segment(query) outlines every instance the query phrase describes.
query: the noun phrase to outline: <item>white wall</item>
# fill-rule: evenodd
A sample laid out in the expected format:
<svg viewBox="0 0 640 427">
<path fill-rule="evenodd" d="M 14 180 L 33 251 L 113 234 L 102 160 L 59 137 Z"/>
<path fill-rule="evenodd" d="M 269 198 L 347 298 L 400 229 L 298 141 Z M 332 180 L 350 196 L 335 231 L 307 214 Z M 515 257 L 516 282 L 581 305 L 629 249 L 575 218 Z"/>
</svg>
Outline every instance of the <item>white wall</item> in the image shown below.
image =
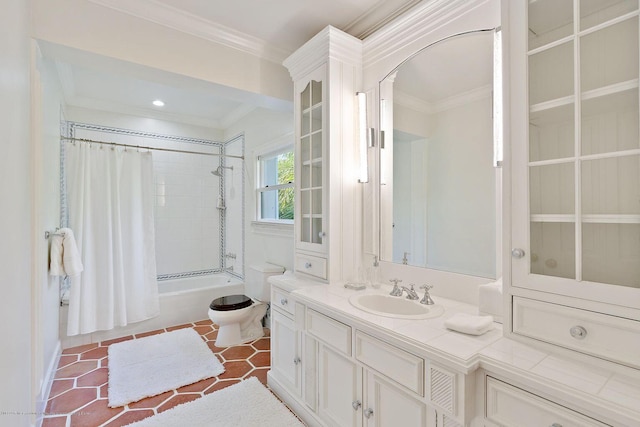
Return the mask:
<svg viewBox="0 0 640 427">
<path fill-rule="evenodd" d="M 40 39 L 86 51 L 187 76 L 281 99 L 291 99 L 292 93 L 290 76 L 283 66 L 231 48 L 142 19 L 84 0 L 33 0 L 34 37 Z"/>
<path fill-rule="evenodd" d="M 60 286 L 59 278 L 48 276 L 48 256 L 50 242 L 42 237 L 44 230 L 53 230 L 59 225 L 60 197 L 60 170 L 59 166 L 60 150 L 60 122 L 63 114 L 61 106 L 63 102 L 61 90 L 53 64 L 43 58 L 36 58 L 37 66 L 34 70 L 34 85 L 32 89 L 34 97 L 34 106 L 38 106 L 33 118 L 35 150 L 32 157 L 34 168 L 34 230 L 36 234 L 34 242 L 34 274 L 35 292 L 33 296 L 35 307 L 33 320 L 36 326 L 33 333 L 36 382 L 34 393 L 38 393 L 38 413 L 43 408 L 56 366 L 57 357 L 60 351 L 60 341 L 58 331 Z"/>
<path fill-rule="evenodd" d="M 246 190 L 245 199 L 245 244 L 246 268 L 258 263 L 267 262 L 282 266 L 289 270 L 293 270 L 293 255 L 294 251 L 293 228 L 288 232 L 276 231 L 264 232 L 251 225 L 251 221 L 255 220 L 256 205 L 255 201 L 256 175 L 256 166 L 255 151 L 289 139 L 293 146 L 293 112 L 285 113 L 260 109 L 256 109 L 226 130 L 226 137 L 229 138 L 241 132 L 245 134 L 245 152 L 246 156 L 245 169 Z"/>
<path fill-rule="evenodd" d="M 0 20 L 0 100 L 0 127 L 2 131 L 2 155 L 0 159 L 0 197 L 3 207 L 0 216 L 3 226 L 3 243 L 0 247 L 0 281 L 3 290 L 0 306 L 3 320 L 1 326 L 4 347 L 0 357 L 0 375 L 3 385 L 0 389 L 1 414 L 0 424 L 19 427 L 30 425 L 31 413 L 35 409 L 32 403 L 33 395 L 33 367 L 31 334 L 32 330 L 31 317 L 32 274 L 31 269 L 33 238 L 31 227 L 32 202 L 31 159 L 32 148 L 30 143 L 29 120 L 30 91 L 29 84 L 30 59 L 28 2 L 20 0 L 6 0 L 3 4 Z"/>
</svg>

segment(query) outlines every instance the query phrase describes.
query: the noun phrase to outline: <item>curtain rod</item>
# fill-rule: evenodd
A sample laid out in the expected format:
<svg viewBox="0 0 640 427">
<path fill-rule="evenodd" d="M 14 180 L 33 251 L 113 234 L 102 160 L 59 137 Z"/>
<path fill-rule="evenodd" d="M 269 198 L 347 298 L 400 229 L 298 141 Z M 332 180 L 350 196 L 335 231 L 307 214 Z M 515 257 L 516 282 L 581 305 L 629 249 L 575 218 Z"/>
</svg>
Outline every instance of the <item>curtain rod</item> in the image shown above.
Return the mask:
<svg viewBox="0 0 640 427">
<path fill-rule="evenodd" d="M 244 156 L 230 155 L 226 154 L 201 152 L 184 150 L 173 149 L 165 148 L 159 148 L 147 146 L 143 146 L 133 145 L 111 142 L 100 141 L 88 139 L 80 138 L 76 138 L 60 136 L 60 139 L 72 142 L 76 141 L 108 145 L 113 146 L 127 147 L 131 148 L 152 150 L 159 151 L 193 154 L 205 155 L 223 157 L 236 158 L 244 160 Z"/>
</svg>

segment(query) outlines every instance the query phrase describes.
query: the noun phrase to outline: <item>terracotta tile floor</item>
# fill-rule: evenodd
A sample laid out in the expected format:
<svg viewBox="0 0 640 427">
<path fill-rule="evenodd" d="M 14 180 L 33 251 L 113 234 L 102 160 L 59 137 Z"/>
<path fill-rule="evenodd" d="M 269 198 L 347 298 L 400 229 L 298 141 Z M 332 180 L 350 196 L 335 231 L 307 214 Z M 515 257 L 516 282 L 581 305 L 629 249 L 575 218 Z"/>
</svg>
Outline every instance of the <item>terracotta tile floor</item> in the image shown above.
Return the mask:
<svg viewBox="0 0 640 427">
<path fill-rule="evenodd" d="M 126 425 L 169 409 L 179 404 L 188 402 L 238 382 L 254 375 L 266 386 L 267 373 L 270 368 L 270 345 L 269 330 L 265 328 L 265 337 L 248 344 L 225 348 L 218 348 L 214 344 L 217 333 L 216 326 L 209 319 L 195 323 L 182 325 L 132 336 L 66 349 L 62 353 L 47 403 L 42 427 L 114 427 Z M 208 379 L 132 403 L 124 407 L 108 408 L 108 371 L 107 346 L 113 343 L 188 327 L 192 328 L 198 332 L 225 367 L 225 372 L 217 377 Z"/>
</svg>

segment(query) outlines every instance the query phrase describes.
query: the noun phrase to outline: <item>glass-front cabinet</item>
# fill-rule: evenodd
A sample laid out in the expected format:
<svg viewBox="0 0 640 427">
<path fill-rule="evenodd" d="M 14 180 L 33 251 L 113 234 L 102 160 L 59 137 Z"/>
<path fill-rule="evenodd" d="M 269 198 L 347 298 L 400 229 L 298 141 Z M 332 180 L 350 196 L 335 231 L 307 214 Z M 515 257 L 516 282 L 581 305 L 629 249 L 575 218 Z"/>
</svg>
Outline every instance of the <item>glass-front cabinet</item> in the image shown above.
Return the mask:
<svg viewBox="0 0 640 427">
<path fill-rule="evenodd" d="M 355 251 L 357 228 L 354 215 L 347 216 L 343 212 L 353 212 L 356 208 L 357 198 L 354 156 L 355 138 L 354 132 L 356 79 L 359 74 L 362 49 L 361 41 L 330 26 L 324 29 L 285 60 L 283 64 L 290 72 L 294 85 L 295 159 L 295 198 L 295 242 L 296 250 L 294 262 L 295 271 L 311 278 L 326 281 L 352 279 L 356 270 Z"/>
<path fill-rule="evenodd" d="M 299 124 L 297 161 L 299 182 L 297 195 L 299 202 L 297 204 L 298 212 L 297 219 L 298 247 L 305 250 L 318 251 L 324 251 L 325 233 L 325 217 L 323 210 L 325 192 L 323 186 L 324 181 L 325 145 L 325 137 L 323 125 L 324 110 L 323 79 L 322 72 L 316 73 L 298 84 L 302 88 L 299 94 Z"/>
<path fill-rule="evenodd" d="M 510 20 L 512 32 L 511 62 L 512 111 L 511 132 L 513 192 L 512 259 L 513 329 L 515 333 L 552 342 L 537 336 L 527 323 L 539 317 L 553 318 L 553 308 L 531 308 L 530 300 L 570 306 L 633 321 L 626 326 L 633 332 L 639 332 L 640 308 L 640 201 L 639 76 L 639 33 L 638 0 L 520 0 L 511 4 Z M 600 330 L 582 325 L 576 320 L 554 343 L 606 358 L 607 354 L 586 345 Z"/>
</svg>

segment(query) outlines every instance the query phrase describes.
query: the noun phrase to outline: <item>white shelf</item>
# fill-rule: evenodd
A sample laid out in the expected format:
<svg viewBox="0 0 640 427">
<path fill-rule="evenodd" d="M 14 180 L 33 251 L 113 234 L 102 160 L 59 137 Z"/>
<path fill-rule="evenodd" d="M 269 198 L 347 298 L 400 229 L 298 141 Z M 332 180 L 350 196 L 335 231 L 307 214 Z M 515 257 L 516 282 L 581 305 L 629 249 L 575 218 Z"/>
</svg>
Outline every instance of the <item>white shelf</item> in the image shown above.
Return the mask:
<svg viewBox="0 0 640 427">
<path fill-rule="evenodd" d="M 639 79 L 633 79 L 599 88 L 587 91 L 581 93 L 581 100 L 586 101 L 622 93 L 639 87 Z M 549 110 L 571 104 L 575 102 L 575 96 L 571 95 L 535 104 L 530 106 L 530 113 L 535 113 Z"/>
<path fill-rule="evenodd" d="M 581 223 L 617 224 L 640 224 L 640 214 L 636 215 L 630 214 L 622 214 L 618 215 L 610 214 L 585 214 L 581 216 Z M 576 215 L 571 214 L 535 214 L 530 216 L 530 222 L 547 223 L 574 223 Z"/>
</svg>

